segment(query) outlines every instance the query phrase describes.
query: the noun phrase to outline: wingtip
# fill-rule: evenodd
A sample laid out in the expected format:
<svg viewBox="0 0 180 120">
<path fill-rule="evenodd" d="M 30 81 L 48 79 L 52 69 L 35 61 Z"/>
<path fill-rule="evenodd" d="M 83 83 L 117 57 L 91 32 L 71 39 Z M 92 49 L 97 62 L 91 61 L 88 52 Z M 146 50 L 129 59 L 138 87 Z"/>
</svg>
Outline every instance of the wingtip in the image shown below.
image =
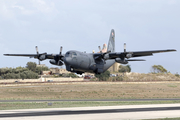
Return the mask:
<svg viewBox="0 0 180 120">
<path fill-rule="evenodd" d="M 178 51 L 175 49 L 171 49 L 168 51 Z"/>
</svg>

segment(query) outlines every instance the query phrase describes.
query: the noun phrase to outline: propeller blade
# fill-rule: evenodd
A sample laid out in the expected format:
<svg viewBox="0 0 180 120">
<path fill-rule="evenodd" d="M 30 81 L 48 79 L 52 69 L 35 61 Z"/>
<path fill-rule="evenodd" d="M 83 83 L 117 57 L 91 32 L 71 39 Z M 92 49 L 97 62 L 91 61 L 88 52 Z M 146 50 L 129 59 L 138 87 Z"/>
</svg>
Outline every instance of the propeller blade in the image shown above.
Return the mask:
<svg viewBox="0 0 180 120">
<path fill-rule="evenodd" d="M 101 47 L 99 45 L 98 47 L 100 51 L 101 54 L 102 52 Z"/>
<path fill-rule="evenodd" d="M 60 51 L 59 55 L 63 54 L 62 53 L 62 46 L 60 47 Z"/>
<path fill-rule="evenodd" d="M 145 61 L 147 60 L 141 59 L 127 59 L 127 61 Z"/>
<path fill-rule="evenodd" d="M 126 43 L 124 43 L 124 52 L 126 52 Z"/>
<path fill-rule="evenodd" d="M 39 54 L 38 47 L 38 46 L 34 47 L 36 48 L 37 56 L 38 62 L 40 66 Z"/>
<path fill-rule="evenodd" d="M 38 46 L 34 47 L 36 48 L 37 55 L 39 55 Z"/>
</svg>

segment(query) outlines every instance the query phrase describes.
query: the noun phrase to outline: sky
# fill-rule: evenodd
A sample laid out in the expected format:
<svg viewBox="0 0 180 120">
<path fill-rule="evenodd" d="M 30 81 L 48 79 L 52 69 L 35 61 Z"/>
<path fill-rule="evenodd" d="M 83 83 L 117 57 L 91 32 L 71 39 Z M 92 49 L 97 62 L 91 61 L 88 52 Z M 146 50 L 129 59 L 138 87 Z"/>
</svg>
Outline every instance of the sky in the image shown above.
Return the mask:
<svg viewBox="0 0 180 120">
<path fill-rule="evenodd" d="M 53 53 L 58 54 L 59 52 L 60 46 L 63 46 L 63 53 L 65 53 L 69 50 L 76 50 L 84 52 L 92 53 L 92 51 L 98 52 L 98 46 L 102 46 L 103 44 L 108 42 L 111 29 L 115 29 L 116 52 L 123 52 L 123 44 L 127 43 L 127 51 L 161 50 L 166 49 L 176 49 L 177 52 L 154 54 L 154 56 L 146 57 L 141 57 L 147 61 L 143 62 L 130 62 L 131 67 L 133 72 L 146 73 L 151 72 L 151 67 L 154 65 L 161 65 L 172 73 L 180 73 L 180 62 L 179 64 L 180 56 L 179 52 L 180 36 L 180 0 L 0 0 L 0 68 L 5 67 L 16 67 L 20 66 L 25 67 L 27 62 L 34 62 L 38 63 L 38 60 L 26 57 L 13 57 L 3 56 L 3 54 L 36 54 L 35 46 L 38 46 L 39 52 L 43 53 L 46 52 L 49 54 Z M 48 59 L 40 63 L 45 64 L 49 67 L 57 67 L 50 64 Z"/>
</svg>

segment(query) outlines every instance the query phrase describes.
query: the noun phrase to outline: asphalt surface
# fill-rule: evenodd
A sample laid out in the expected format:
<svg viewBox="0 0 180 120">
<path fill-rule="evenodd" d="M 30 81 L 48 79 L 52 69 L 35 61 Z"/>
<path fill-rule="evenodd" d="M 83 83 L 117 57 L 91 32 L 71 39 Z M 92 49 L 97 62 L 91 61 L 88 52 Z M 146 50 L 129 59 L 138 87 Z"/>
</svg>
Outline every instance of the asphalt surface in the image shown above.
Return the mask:
<svg viewBox="0 0 180 120">
<path fill-rule="evenodd" d="M 72 101 L 76 102 L 81 101 L 108 101 L 106 102 L 111 101 L 179 101 L 180 99 L 82 99 L 78 100 L 76 99 L 68 100 L 70 99 L 66 100 L 61 99 L 57 100 L 0 100 L 0 102 L 65 102 Z"/>
<path fill-rule="evenodd" d="M 39 116 L 46 116 L 63 115 L 75 115 L 79 114 L 77 115 L 86 114 L 100 114 L 105 113 L 103 114 L 112 113 L 119 113 L 136 112 L 144 112 L 161 111 L 176 110 L 180 110 L 180 107 L 155 107 L 153 108 L 139 108 L 123 109 L 116 109 L 100 110 L 67 110 L 63 111 L 65 110 L 59 111 L 61 110 L 57 111 L 51 111 L 35 112 L 30 112 L 18 113 L 14 113 L 0 114 L 0 118 L 4 118 L 9 117 L 7 118 L 14 117 L 22 117 Z"/>
</svg>

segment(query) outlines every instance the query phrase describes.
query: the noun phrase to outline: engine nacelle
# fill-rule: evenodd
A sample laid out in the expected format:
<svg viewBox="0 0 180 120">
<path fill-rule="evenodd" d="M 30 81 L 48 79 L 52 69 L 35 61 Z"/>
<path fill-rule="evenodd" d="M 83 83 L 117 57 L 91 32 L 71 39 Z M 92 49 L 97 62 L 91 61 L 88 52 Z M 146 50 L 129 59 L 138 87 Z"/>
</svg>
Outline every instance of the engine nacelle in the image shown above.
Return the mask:
<svg viewBox="0 0 180 120">
<path fill-rule="evenodd" d="M 46 59 L 46 54 L 43 54 L 39 56 L 39 60 L 42 61 Z"/>
<path fill-rule="evenodd" d="M 59 60 L 60 61 L 56 61 L 53 59 L 49 61 L 51 64 L 61 66 L 63 65 L 63 62 Z"/>
<path fill-rule="evenodd" d="M 127 54 L 126 56 L 127 58 L 131 58 L 132 56 L 132 54 Z"/>
<path fill-rule="evenodd" d="M 116 58 L 115 61 L 122 64 L 128 64 L 128 61 L 127 60 L 123 60 L 120 58 Z"/>
</svg>

